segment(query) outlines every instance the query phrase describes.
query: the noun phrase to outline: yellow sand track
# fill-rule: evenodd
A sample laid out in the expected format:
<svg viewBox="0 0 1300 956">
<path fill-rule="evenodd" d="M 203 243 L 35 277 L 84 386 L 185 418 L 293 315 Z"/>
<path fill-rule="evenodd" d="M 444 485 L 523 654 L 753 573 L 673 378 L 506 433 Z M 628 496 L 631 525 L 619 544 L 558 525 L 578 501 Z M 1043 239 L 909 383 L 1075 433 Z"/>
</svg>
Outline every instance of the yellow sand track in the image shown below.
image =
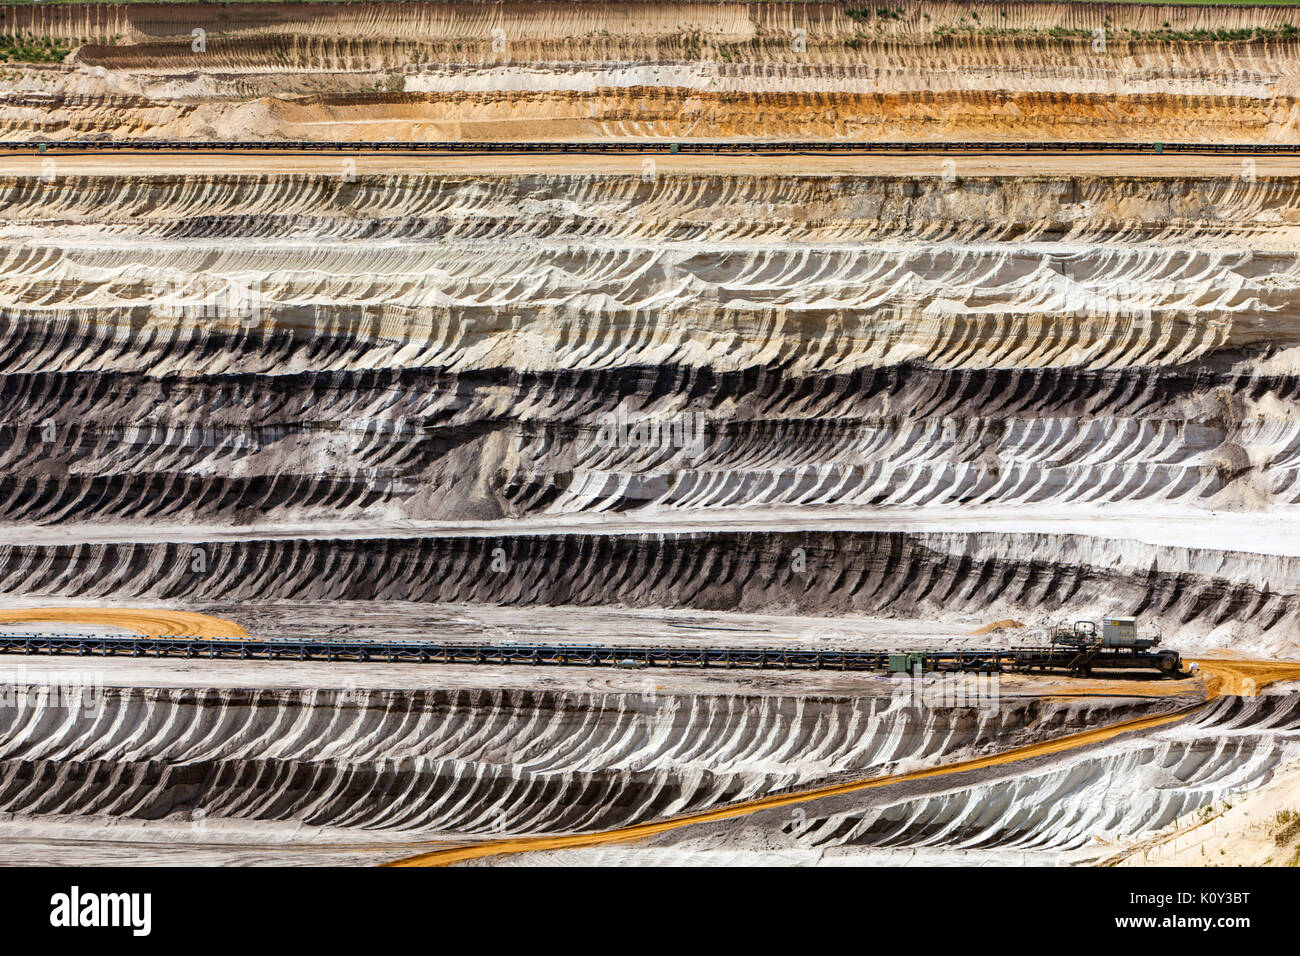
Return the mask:
<svg viewBox="0 0 1300 956">
<path fill-rule="evenodd" d="M 247 632 L 235 622 L 199 613 L 162 609 L 137 609 L 129 608 L 111 609 L 65 607 L 61 608 L 33 608 L 17 610 L 0 610 L 0 624 L 32 622 L 112 626 L 131 630 L 143 636 L 169 636 L 248 637 Z"/>
<path fill-rule="evenodd" d="M 1221 694 L 1252 693 L 1276 681 L 1300 680 L 1300 662 L 1212 660 L 1197 661 L 1205 680 L 1206 701 L 1168 712 L 1130 720 L 987 756 L 904 774 L 890 775 L 774 796 L 718 808 L 696 814 L 596 833 L 512 838 L 432 851 L 384 864 L 395 867 L 444 866 L 479 858 L 536 851 L 572 849 L 637 841 L 688 826 L 740 817 L 760 811 L 901 783 L 978 770 L 1062 752 L 1103 742 L 1123 734 L 1149 730 L 1181 720 Z"/>
<path fill-rule="evenodd" d="M 1285 662 L 1261 660 L 1237 660 L 1208 658 L 1195 660 L 1206 682 L 1207 695 L 1211 698 L 1226 694 L 1251 696 L 1269 684 L 1285 681 L 1300 681 L 1300 662 Z"/>
</svg>

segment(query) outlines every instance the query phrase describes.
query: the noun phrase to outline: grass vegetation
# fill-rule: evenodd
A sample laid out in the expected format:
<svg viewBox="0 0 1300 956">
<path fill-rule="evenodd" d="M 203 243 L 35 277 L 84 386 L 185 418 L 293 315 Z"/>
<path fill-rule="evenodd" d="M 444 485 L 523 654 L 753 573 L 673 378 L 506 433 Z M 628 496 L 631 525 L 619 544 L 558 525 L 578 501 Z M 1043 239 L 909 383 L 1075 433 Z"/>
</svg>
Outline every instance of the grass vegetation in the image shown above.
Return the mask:
<svg viewBox="0 0 1300 956">
<path fill-rule="evenodd" d="M 883 20 L 901 19 L 903 15 L 902 9 L 884 6 L 880 7 L 860 6 L 849 6 L 844 9 L 845 15 L 858 22 L 866 22 L 874 19 Z"/>
<path fill-rule="evenodd" d="M 73 48 L 70 41 L 43 36 L 29 36 L 10 33 L 0 33 L 0 62 L 53 63 L 59 63 Z"/>
<path fill-rule="evenodd" d="M 1300 838 L 1300 811 L 1292 809 L 1286 809 L 1277 813 L 1271 822 L 1271 830 L 1276 844 L 1283 847 Z"/>
</svg>

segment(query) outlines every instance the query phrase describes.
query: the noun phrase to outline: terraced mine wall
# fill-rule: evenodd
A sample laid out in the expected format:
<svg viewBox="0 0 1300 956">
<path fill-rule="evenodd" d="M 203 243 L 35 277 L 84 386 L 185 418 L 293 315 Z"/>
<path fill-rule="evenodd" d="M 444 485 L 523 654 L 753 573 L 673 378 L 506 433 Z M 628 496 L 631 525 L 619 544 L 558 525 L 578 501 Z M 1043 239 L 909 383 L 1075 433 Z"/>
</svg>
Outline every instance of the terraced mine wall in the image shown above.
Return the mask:
<svg viewBox="0 0 1300 956">
<path fill-rule="evenodd" d="M 1092 537 L 1035 534 L 799 532 L 531 535 L 355 539 L 217 541 L 193 543 L 0 546 L 0 589 L 10 595 L 213 602 L 384 600 L 453 603 L 651 607 L 817 614 L 877 613 L 921 617 L 966 612 L 1010 615 L 1118 605 L 1189 637 L 1228 623 L 1246 623 L 1254 633 L 1288 640 L 1297 625 L 1300 599 L 1291 583 L 1300 579 L 1297 559 L 1235 552 L 1166 548 Z"/>
<path fill-rule="evenodd" d="M 1300 716 L 1294 695 L 1248 699 L 1225 698 L 1213 704 L 1186 726 L 1161 736 L 1165 739 L 1082 760 L 1075 764 L 980 787 L 900 803 L 861 814 L 836 813 L 809 825 L 799 840 L 820 847 L 942 847 L 966 849 L 1081 850 L 1136 826 L 1143 830 L 1157 830 L 1234 789 L 1247 789 L 1267 780 L 1281 761 L 1294 755 L 1300 742 Z M 1097 787 L 1106 787 L 1111 802 L 1095 800 Z M 1115 814 L 1116 801 L 1123 801 L 1125 813 Z"/>
<path fill-rule="evenodd" d="M 719 374 L 667 367 L 584 373 L 400 372 L 211 376 L 171 383 L 133 373 L 30 373 L 7 376 L 0 388 L 7 475 L 0 483 L 0 515 L 24 523 L 164 518 L 220 524 L 357 516 L 455 519 L 636 512 L 651 507 L 682 512 L 800 505 L 813 514 L 856 508 L 1054 504 L 1071 507 L 1151 503 L 1190 508 L 1295 503 L 1297 431 L 1292 421 L 1250 418 L 1249 408 L 1290 406 L 1296 397 L 1294 377 L 1204 372 L 995 371 L 946 373 L 908 366 L 841 376 L 791 377 L 776 372 Z M 730 418 L 738 401 L 749 418 Z M 539 421 L 548 403 L 557 415 Z"/>
<path fill-rule="evenodd" d="M 0 741 L 0 811 L 29 820 L 103 819 L 219 824 L 237 820 L 302 827 L 478 834 L 604 829 L 741 800 L 836 775 L 863 775 L 928 762 L 1023 744 L 1139 712 L 1134 703 L 1009 701 L 993 707 L 911 708 L 885 697 L 844 698 L 577 694 L 533 692 L 264 691 L 101 688 L 87 707 L 50 706 L 37 695 L 20 695 Z"/>
<path fill-rule="evenodd" d="M 901 799 L 881 798 L 869 791 L 805 803 L 797 817 L 782 809 L 755 814 L 744 838 L 726 827 L 691 827 L 654 837 L 637 848 L 640 862 L 810 862 L 865 858 L 877 863 L 1060 863 L 1106 861 L 1133 831 L 1155 832 L 1190 814 L 1269 782 L 1279 767 L 1300 753 L 1300 724 L 1293 695 L 1247 699 L 1222 697 L 1186 724 L 1090 752 L 1065 765 L 1017 766 L 1003 774 Z M 505 863 L 586 865 L 617 862 L 627 851 L 621 846 L 491 860 L 492 865 Z"/>
<path fill-rule="evenodd" d="M 829 139 L 1181 139 L 1294 142 L 1300 19 L 1286 6 L 1035 3 L 929 3 L 901 0 L 886 6 L 818 3 L 429 3 L 246 5 L 69 5 L 5 7 L 2 33 L 53 38 L 56 62 L 11 66 L 0 103 L 0 137 L 72 139 L 84 137 L 366 139 L 824 138 Z"/>
<path fill-rule="evenodd" d="M 884 177 L 535 177 L 175 177 L 0 181 L 0 233 L 9 240 L 0 285 L 1 516 L 20 523 L 169 519 L 218 525 L 351 518 L 489 518 L 667 509 L 672 512 L 794 506 L 824 513 L 899 505 L 1221 508 L 1251 510 L 1294 504 L 1300 494 L 1296 361 L 1295 182 L 1070 178 L 943 180 Z"/>
<path fill-rule="evenodd" d="M 1290 179 L 1067 178 L 656 175 L 336 176 L 173 175 L 0 180 L 0 236 L 6 239 L 0 318 L 0 515 L 14 524 L 0 566 L 8 594 L 197 601 L 334 598 L 890 613 L 1077 610 L 1147 615 L 1184 636 L 1291 642 L 1300 579 L 1292 558 L 1249 555 L 1226 540 L 1187 550 L 1085 534 L 909 533 L 888 527 L 892 508 L 1002 514 L 1033 507 L 1067 515 L 1261 513 L 1296 503 L 1300 463 L 1295 355 L 1297 183 Z M 568 520 L 599 516 L 687 523 L 670 534 L 413 536 L 393 529 L 403 521 Z M 690 522 L 791 517 L 877 518 L 883 532 L 707 533 Z M 56 528 L 82 529 L 120 544 L 50 544 Z M 268 540 L 261 532 L 316 526 L 326 529 L 297 540 Z M 160 528 L 170 544 L 124 543 Z M 249 541 L 216 541 L 220 528 L 241 529 Z M 519 573 L 493 572 L 498 548 Z M 204 551 L 204 574 L 190 573 L 192 549 Z M 794 572 L 796 548 L 812 571 Z"/>
<path fill-rule="evenodd" d="M 624 4 L 65 5 L 6 9 L 3 30 L 56 39 L 47 63 L 7 63 L 0 77 L 0 139 L 539 140 L 656 140 L 636 175 L 594 171 L 592 156 L 390 176 L 342 154 L 335 175 L 202 173 L 202 159 L 150 155 L 151 174 L 67 174 L 78 157 L 55 145 L 29 176 L 0 176 L 0 593 L 13 604 L 161 605 L 213 610 L 251 631 L 345 628 L 369 611 L 368 633 L 444 630 L 471 641 L 503 629 L 456 607 L 563 608 L 535 626 L 579 638 L 615 629 L 626 609 L 710 611 L 703 625 L 642 614 L 633 632 L 686 642 L 721 639 L 729 612 L 857 620 L 849 637 L 790 627 L 808 642 L 860 640 L 886 617 L 914 644 L 932 622 L 957 642 L 978 622 L 1133 613 L 1175 645 L 1299 653 L 1300 559 L 1283 537 L 1300 494 L 1299 182 L 1242 164 L 1170 175 L 990 175 L 987 156 L 919 157 L 905 174 L 819 174 L 811 158 L 673 168 L 667 143 L 685 139 L 1295 141 L 1300 42 L 1288 8 L 1058 4 Z M 1151 700 L 1002 700 L 993 708 L 906 708 L 859 685 L 857 693 L 667 694 L 463 690 L 332 692 L 140 689 L 149 662 L 124 660 L 96 712 L 33 702 L 3 710 L 0 809 L 22 824 L 214 819 L 259 841 L 271 828 L 450 834 L 557 832 L 624 825 L 818 782 L 911 768 L 1150 712 Z M 913 847 L 1085 851 L 1093 836 L 1120 839 L 1262 781 L 1295 749 L 1295 710 L 1278 701 L 1210 706 L 1192 725 L 933 792 L 857 797 L 811 809 L 808 828 L 758 821 L 783 849 L 826 853 Z M 458 675 L 430 665 L 429 683 L 454 688 Z"/>
</svg>

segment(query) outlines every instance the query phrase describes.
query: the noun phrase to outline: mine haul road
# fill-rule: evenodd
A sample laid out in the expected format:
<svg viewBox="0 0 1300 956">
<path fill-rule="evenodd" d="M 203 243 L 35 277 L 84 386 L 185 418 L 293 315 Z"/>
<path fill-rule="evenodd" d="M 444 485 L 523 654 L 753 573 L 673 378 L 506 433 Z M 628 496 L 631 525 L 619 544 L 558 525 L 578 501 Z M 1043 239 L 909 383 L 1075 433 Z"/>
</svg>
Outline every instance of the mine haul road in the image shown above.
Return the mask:
<svg viewBox="0 0 1300 956">
<path fill-rule="evenodd" d="M 342 175 L 346 168 L 347 175 L 528 175 L 537 173 L 642 177 L 646 174 L 645 159 L 654 159 L 653 175 L 828 176 L 870 176 L 903 177 L 931 176 L 1047 178 L 1065 176 L 1219 179 L 1241 179 L 1244 161 L 1239 155 L 1095 153 L 930 152 L 837 154 L 748 154 L 668 153 L 664 146 L 649 146 L 641 153 L 406 153 L 370 150 L 364 142 L 336 152 L 292 150 L 238 152 L 215 150 L 97 152 L 60 149 L 41 156 L 30 145 L 0 144 L 0 176 L 38 177 L 89 176 L 161 177 L 183 175 Z M 1300 155 L 1251 155 L 1251 174 L 1263 178 L 1300 176 Z"/>
</svg>

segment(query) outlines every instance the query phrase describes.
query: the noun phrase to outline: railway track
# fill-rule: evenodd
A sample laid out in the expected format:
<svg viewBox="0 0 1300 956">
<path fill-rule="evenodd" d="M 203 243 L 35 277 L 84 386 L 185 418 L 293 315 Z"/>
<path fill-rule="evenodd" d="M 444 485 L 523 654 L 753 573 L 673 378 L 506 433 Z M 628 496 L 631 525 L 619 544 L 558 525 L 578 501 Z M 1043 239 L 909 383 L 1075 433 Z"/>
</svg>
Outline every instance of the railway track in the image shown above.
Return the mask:
<svg viewBox="0 0 1300 956">
<path fill-rule="evenodd" d="M 704 141 L 504 142 L 445 141 L 429 142 L 275 141 L 73 140 L 21 143 L 0 143 L 0 152 L 35 150 L 44 153 L 54 151 L 139 152 L 277 152 L 496 153 L 607 154 L 630 153 L 726 154 L 772 155 L 789 154 L 918 153 L 1070 153 L 1300 155 L 1300 144 L 1168 143 L 1089 141 L 995 142 L 888 142 L 810 141 L 708 142 Z"/>
<path fill-rule="evenodd" d="M 0 636 L 0 653 L 66 656 L 129 657 L 242 660 L 605 667 L 788 670 L 989 672 L 1061 669 L 1080 671 L 1078 648 L 1056 646 L 932 651 L 848 650 L 747 647 L 664 647 L 507 643 L 485 644 L 402 641 L 255 639 L 232 637 L 131 636 L 77 635 L 11 632 Z M 1138 653 L 1113 655 L 1104 661 L 1090 660 L 1090 667 L 1161 670 L 1159 658 Z M 1177 667 L 1163 671 L 1172 676 Z"/>
</svg>

